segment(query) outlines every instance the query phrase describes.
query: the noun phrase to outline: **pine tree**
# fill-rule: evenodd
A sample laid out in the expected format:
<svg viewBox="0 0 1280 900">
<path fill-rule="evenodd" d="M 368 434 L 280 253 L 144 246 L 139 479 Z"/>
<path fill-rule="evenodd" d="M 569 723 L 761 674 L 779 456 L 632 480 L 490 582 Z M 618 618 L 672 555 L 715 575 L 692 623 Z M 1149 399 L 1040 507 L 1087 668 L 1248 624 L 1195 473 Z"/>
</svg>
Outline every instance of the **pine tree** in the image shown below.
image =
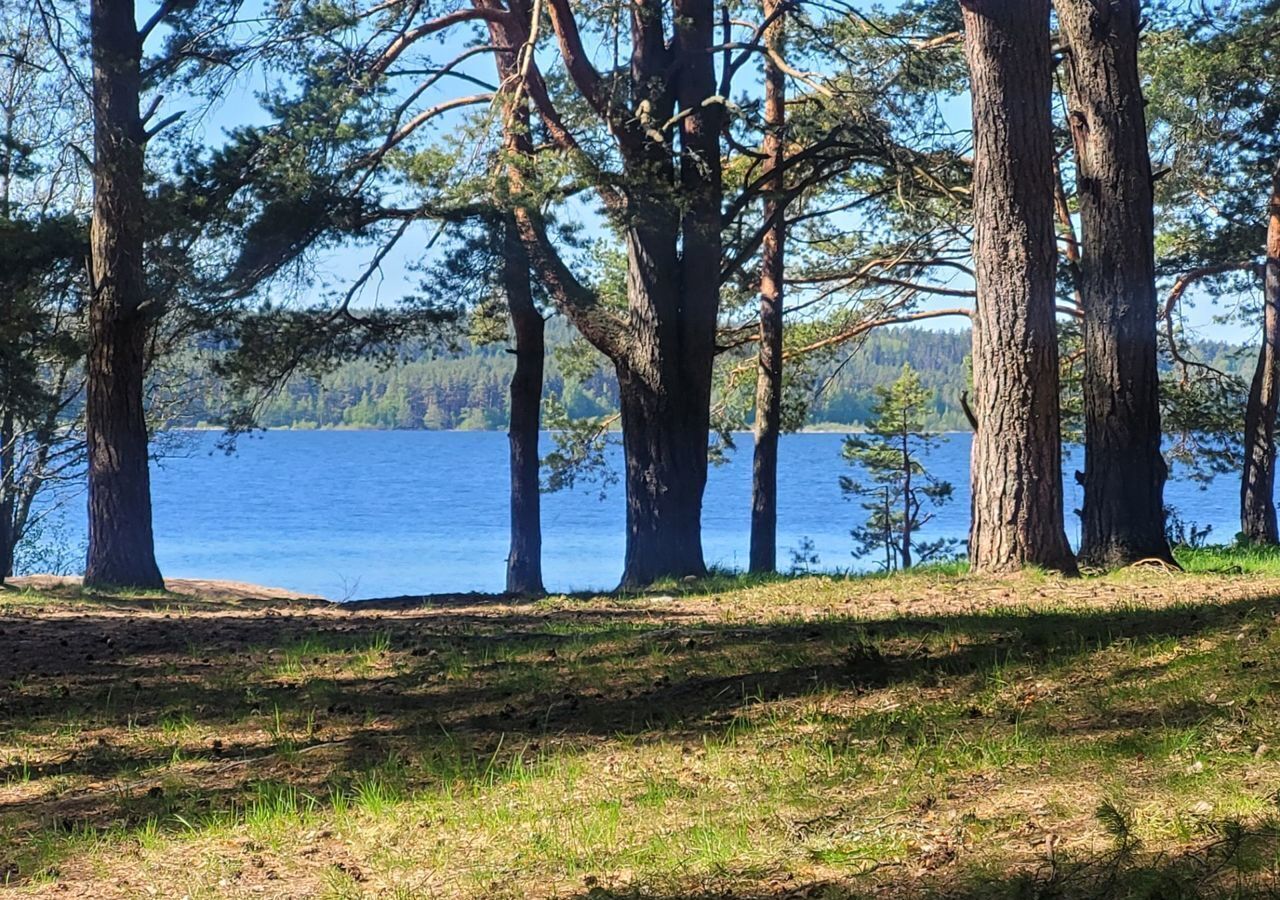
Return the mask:
<svg viewBox="0 0 1280 900">
<path fill-rule="evenodd" d="M 969 546 L 971 565 L 979 572 L 1012 572 L 1032 565 L 1074 574 L 1076 565 L 1063 525 L 1058 337 L 1054 316 L 1057 264 L 1053 206 L 1052 59 L 1048 0 L 965 0 L 962 7 L 973 116 L 973 264 L 977 298 L 973 319 L 973 361 L 975 434 L 972 455 L 972 517 Z"/>
<path fill-rule="evenodd" d="M 1058 22 L 1066 45 L 1065 70 L 1081 226 L 1073 264 L 1083 313 L 1083 400 L 1085 447 L 1083 525 L 1080 559 L 1093 565 L 1118 567 L 1151 557 L 1173 562 L 1164 527 L 1163 489 L 1168 470 L 1162 455 L 1156 322 L 1157 316 L 1152 174 L 1139 57 L 1142 4 L 1136 0 L 1100 5 L 1088 0 L 1055 0 Z"/>
<path fill-rule="evenodd" d="M 934 478 L 926 471 L 922 459 L 929 449 L 945 441 L 945 437 L 924 430 L 926 417 L 932 412 L 934 393 L 923 386 L 918 373 L 905 363 L 897 380 L 888 387 L 877 387 L 872 418 L 867 424 L 867 436 L 850 436 L 844 441 L 843 458 L 866 471 L 865 482 L 843 475 L 840 480 L 843 493 L 865 499 L 861 506 L 869 513 L 866 522 L 850 531 L 857 545 L 855 555 L 861 557 L 883 552 L 882 567 L 887 571 L 910 568 L 914 563 L 934 560 L 959 544 L 955 539 L 919 540 L 919 531 L 936 516 L 932 509 L 951 500 L 953 489 L 951 483 Z"/>
</svg>

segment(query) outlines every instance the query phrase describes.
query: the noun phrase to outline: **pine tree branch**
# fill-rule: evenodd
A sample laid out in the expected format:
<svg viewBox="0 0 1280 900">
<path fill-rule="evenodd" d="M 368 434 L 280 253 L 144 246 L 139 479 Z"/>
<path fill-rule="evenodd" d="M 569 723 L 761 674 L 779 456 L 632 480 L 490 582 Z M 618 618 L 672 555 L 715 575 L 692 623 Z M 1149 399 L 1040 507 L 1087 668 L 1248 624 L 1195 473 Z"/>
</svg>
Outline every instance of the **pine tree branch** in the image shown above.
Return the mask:
<svg viewBox="0 0 1280 900">
<path fill-rule="evenodd" d="M 553 30 L 558 40 L 563 61 L 572 81 L 587 103 L 614 135 L 624 156 L 634 156 L 643 138 L 636 128 L 634 119 L 615 107 L 611 97 L 605 92 L 602 78 L 591 62 L 585 49 L 576 18 L 567 0 L 547 0 Z"/>
<path fill-rule="evenodd" d="M 604 306 L 598 294 L 575 277 L 550 240 L 544 220 L 539 212 L 523 207 L 516 207 L 514 214 L 519 233 L 534 265 L 557 306 L 591 344 L 615 362 L 629 359 L 626 322 Z"/>
</svg>

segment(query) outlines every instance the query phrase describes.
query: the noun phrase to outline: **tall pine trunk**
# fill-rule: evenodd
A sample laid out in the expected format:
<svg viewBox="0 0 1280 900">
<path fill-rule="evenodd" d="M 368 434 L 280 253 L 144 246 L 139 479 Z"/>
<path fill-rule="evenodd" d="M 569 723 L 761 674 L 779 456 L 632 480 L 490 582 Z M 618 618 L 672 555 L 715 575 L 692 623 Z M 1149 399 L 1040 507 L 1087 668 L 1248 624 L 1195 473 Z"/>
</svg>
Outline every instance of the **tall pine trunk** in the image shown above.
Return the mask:
<svg viewBox="0 0 1280 900">
<path fill-rule="evenodd" d="M 1140 0 L 1120 0 L 1100 5 L 1091 0 L 1055 0 L 1060 26 L 1067 43 L 1069 116 L 1076 157 L 1077 190 L 1082 230 L 1079 269 L 1083 311 L 1085 454 L 1081 560 L 1097 567 L 1115 567 L 1150 558 L 1173 561 L 1164 528 L 1163 490 L 1168 471 L 1162 455 L 1157 358 L 1153 191 L 1145 112 L 1138 63 Z"/>
<path fill-rule="evenodd" d="M 701 507 L 707 472 L 711 389 L 722 264 L 723 192 L 721 140 L 726 105 L 716 82 L 716 4 L 711 0 L 631 3 L 630 112 L 619 106 L 606 82 L 624 74 L 616 69 L 605 81 L 591 65 L 570 0 L 549 0 L 546 6 L 571 82 L 614 137 L 623 175 L 594 182 L 607 209 L 625 236 L 627 259 L 627 310 L 611 310 L 594 290 L 577 280 L 551 244 L 540 212 L 530 204 L 515 210 L 522 234 L 539 276 L 585 338 L 610 359 L 618 376 L 626 473 L 626 554 L 621 586 L 634 589 L 662 578 L 705 575 L 701 542 Z M 544 96 L 535 100 L 552 140 L 575 156 L 582 150 Z M 673 138 L 653 138 L 664 122 Z M 535 72 L 530 89 L 544 90 Z"/>
<path fill-rule="evenodd" d="M 139 107 L 141 87 L 141 44 L 132 0 L 93 0 L 90 11 L 94 114 L 94 200 L 91 233 L 92 288 L 86 373 L 86 432 L 88 447 L 88 549 L 85 584 L 162 588 L 163 582 L 154 555 L 148 457 L 148 432 L 144 411 L 145 349 L 149 325 L 145 302 L 146 290 L 143 262 L 144 227 L 144 130 Z"/>
<path fill-rule="evenodd" d="M 510 549 L 507 563 L 506 590 L 511 594 L 536 595 L 544 592 L 542 573 L 539 470 L 540 410 L 543 385 L 545 323 L 533 300 L 528 256 L 512 217 L 504 227 L 503 283 L 515 340 L 515 369 L 510 385 L 509 449 L 510 453 Z"/>
<path fill-rule="evenodd" d="M 749 566 L 751 572 L 770 573 L 777 569 L 778 449 L 781 426 L 781 397 L 783 385 L 783 314 L 786 230 L 784 189 L 786 76 L 770 55 L 765 58 L 765 131 L 763 149 L 771 169 L 764 208 L 764 218 L 767 230 L 763 240 L 759 311 L 760 323 L 754 431 L 755 440 L 752 479 L 752 509 Z M 777 16 L 765 30 L 765 46 L 775 54 L 783 52 L 784 14 L 779 10 L 782 0 L 764 0 L 763 11 L 766 18 Z"/>
<path fill-rule="evenodd" d="M 14 417 L 11 410 L 6 409 L 0 422 L 0 583 L 12 576 L 16 551 L 17 535 L 14 527 L 16 507 L 16 441 Z"/>
<path fill-rule="evenodd" d="M 902 569 L 906 570 L 912 568 L 913 508 L 912 462 L 910 450 L 910 432 L 908 424 L 904 420 L 902 437 L 903 481 L 903 522 L 901 547 Z"/>
<path fill-rule="evenodd" d="M 1265 270 L 1263 339 L 1246 409 L 1244 459 L 1241 493 L 1241 530 L 1245 539 L 1252 542 L 1275 545 L 1280 542 L 1274 498 L 1276 455 L 1275 431 L 1280 398 L 1280 162 L 1278 160 L 1273 178 L 1269 207 Z"/>
<path fill-rule="evenodd" d="M 622 587 L 640 587 L 665 577 L 699 577 L 707 574 L 701 543 L 701 509 L 707 474 L 711 392 L 720 286 L 722 196 L 719 105 L 707 101 L 717 95 L 714 58 L 715 4 L 709 0 L 675 0 L 675 100 L 687 114 L 680 122 L 680 153 L 674 193 L 645 185 L 628 193 L 633 220 L 627 231 L 629 340 L 625 353 L 614 359 L 620 388 L 627 501 L 626 548 Z M 669 157 L 651 140 L 632 170 L 643 178 L 640 184 L 669 170 Z M 632 60 L 637 72 L 649 70 L 658 60 Z"/>
<path fill-rule="evenodd" d="M 697 263 L 699 259 L 720 260 L 718 222 L 712 242 L 686 225 L 683 231 L 685 250 L 678 262 L 673 242 L 662 239 L 658 249 L 671 265 L 657 264 L 633 229 L 631 236 L 632 264 L 629 293 L 633 327 L 628 354 L 613 361 L 618 379 L 625 465 L 626 511 L 626 550 L 622 588 L 642 587 L 664 577 L 700 577 L 706 574 L 701 541 L 702 500 L 707 478 L 712 372 L 715 350 L 715 312 L 718 301 L 719 266 Z"/>
<path fill-rule="evenodd" d="M 1063 529 L 1058 354 L 1054 312 L 1056 257 L 1053 217 L 1053 152 L 1050 111 L 1051 87 L 1049 0 L 962 0 L 966 56 L 971 78 L 975 155 L 973 189 L 974 215 L 974 257 L 978 297 L 973 319 L 973 373 L 977 427 L 972 450 L 972 519 L 969 550 L 974 571 L 1009 572 L 1031 565 L 1072 572 L 1076 567 Z"/>
<path fill-rule="evenodd" d="M 510 540 L 506 576 L 506 592 L 525 596 L 543 594 L 539 443 L 545 348 L 545 322 L 533 299 L 529 253 L 522 240 L 514 211 L 503 218 L 502 235 L 503 247 L 502 282 L 514 339 L 515 370 L 510 384 L 509 461 Z M 504 122 L 504 148 L 508 156 L 506 171 L 512 196 L 524 190 L 522 165 L 533 156 L 528 103 L 518 68 L 518 50 L 527 39 L 532 10 L 523 2 L 512 2 L 509 7 L 519 24 L 489 22 L 489 32 L 495 47 L 495 65 L 511 101 Z M 473 0 L 473 5 L 483 8 L 486 4 Z"/>
</svg>

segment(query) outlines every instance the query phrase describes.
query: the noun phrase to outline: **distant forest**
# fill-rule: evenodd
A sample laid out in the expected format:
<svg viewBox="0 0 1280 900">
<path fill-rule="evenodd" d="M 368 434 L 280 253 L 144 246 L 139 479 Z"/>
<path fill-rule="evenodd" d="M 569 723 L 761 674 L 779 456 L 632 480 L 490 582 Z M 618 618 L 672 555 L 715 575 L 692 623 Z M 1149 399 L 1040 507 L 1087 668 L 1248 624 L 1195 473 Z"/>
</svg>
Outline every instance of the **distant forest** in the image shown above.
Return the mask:
<svg viewBox="0 0 1280 900">
<path fill-rule="evenodd" d="M 490 344 L 442 354 L 423 351 L 391 364 L 369 358 L 349 361 L 323 376 L 296 376 L 261 409 L 258 423 L 268 428 L 325 428 L 435 430 L 501 430 L 507 427 L 509 411 L 508 387 L 515 363 L 503 344 Z M 972 345 L 969 330 L 943 331 L 901 327 L 876 330 L 856 349 L 831 361 L 811 379 L 808 426 L 857 426 L 867 420 L 874 399 L 873 388 L 893 382 L 906 362 L 919 372 L 924 386 L 934 392 L 934 411 L 928 427 L 938 430 L 968 430 L 968 425 L 959 400 L 967 382 L 966 361 Z M 548 324 L 548 355 L 544 396 L 558 399 L 572 418 L 606 415 L 616 412 L 617 392 L 612 373 L 605 368 L 585 378 L 567 375 L 561 358 L 570 341 L 570 332 L 559 319 Z M 1190 345 L 1197 357 L 1231 373 L 1242 373 L 1253 364 L 1253 350 L 1224 342 L 1202 341 Z"/>
</svg>

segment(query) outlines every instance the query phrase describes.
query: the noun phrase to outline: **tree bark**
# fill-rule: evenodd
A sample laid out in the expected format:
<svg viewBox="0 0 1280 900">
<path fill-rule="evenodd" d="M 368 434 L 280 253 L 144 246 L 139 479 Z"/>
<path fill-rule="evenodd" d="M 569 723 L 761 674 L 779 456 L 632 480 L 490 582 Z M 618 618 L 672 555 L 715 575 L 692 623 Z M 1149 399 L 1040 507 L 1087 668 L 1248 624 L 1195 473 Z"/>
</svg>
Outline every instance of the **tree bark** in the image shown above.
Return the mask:
<svg viewBox="0 0 1280 900">
<path fill-rule="evenodd" d="M 629 337 L 625 353 L 614 357 L 619 389 L 625 468 L 626 508 L 626 549 L 622 588 L 642 587 L 665 577 L 700 577 L 706 573 L 700 530 L 702 497 L 706 481 L 716 306 L 718 302 L 719 266 L 698 264 L 696 260 L 719 259 L 719 222 L 710 235 L 686 221 L 695 212 L 658 199 L 650 201 L 638 194 L 630 199 L 635 215 L 627 232 Z M 682 233 L 686 247 L 682 255 L 676 244 Z"/>
<path fill-rule="evenodd" d="M 620 393 L 625 464 L 626 509 L 626 547 L 624 573 L 620 587 L 627 589 L 643 587 L 663 578 L 706 575 L 700 528 L 702 498 L 706 482 L 708 426 L 706 408 L 694 398 L 682 398 L 679 391 L 655 391 L 645 378 L 623 365 L 617 368 Z"/>
<path fill-rule="evenodd" d="M 975 151 L 973 188 L 977 301 L 973 319 L 974 410 L 978 425 L 972 449 L 972 519 L 969 551 L 974 571 L 1010 572 L 1032 565 L 1072 573 L 1076 566 L 1064 532 L 1061 464 L 1058 353 L 1054 313 L 1056 256 L 1053 217 L 1053 153 L 1050 110 L 1051 92 L 1049 0 L 962 0 L 966 56 L 971 78 Z"/>
<path fill-rule="evenodd" d="M 529 596 L 543 594 L 539 440 L 545 353 L 545 322 L 533 299 L 530 260 L 514 211 L 503 218 L 503 248 L 502 281 L 514 338 L 516 365 L 510 385 L 509 458 L 510 482 L 510 539 L 506 578 L 507 593 Z M 528 102 L 519 69 L 519 49 L 527 38 L 532 11 L 525 3 L 516 0 L 509 5 L 520 24 L 514 27 L 491 20 L 487 25 L 494 45 L 501 48 L 494 52 L 496 68 L 511 102 L 504 120 L 504 150 L 509 156 L 506 169 L 511 196 L 524 191 L 522 166 L 533 156 Z M 472 0 L 479 9 L 486 3 Z"/>
<path fill-rule="evenodd" d="M 13 530 L 11 524 L 0 521 L 0 585 L 14 575 L 14 565 L 16 554 L 16 545 L 13 539 Z"/>
<path fill-rule="evenodd" d="M 0 422 L 0 584 L 13 575 L 13 569 L 16 552 L 17 535 L 15 527 L 16 497 L 16 441 L 14 417 L 11 410 L 6 409 Z"/>
<path fill-rule="evenodd" d="M 778 10 L 783 0 L 764 0 L 763 12 L 766 19 L 777 16 L 765 30 L 764 43 L 771 52 L 765 59 L 765 130 L 763 148 L 771 170 L 764 207 L 764 217 L 768 229 L 763 239 L 759 311 L 760 323 L 754 431 L 755 440 L 752 479 L 752 511 L 749 558 L 749 570 L 758 573 L 775 573 L 777 566 L 778 450 L 781 427 L 781 399 L 783 384 L 783 316 L 786 224 L 784 194 L 786 75 L 770 55 L 784 51 L 784 14 Z"/>
<path fill-rule="evenodd" d="M 902 435 L 902 450 L 904 479 L 903 486 L 903 511 L 904 515 L 901 548 L 902 569 L 906 570 L 912 568 L 912 555 L 911 551 L 913 532 L 912 460 L 910 450 L 910 432 L 908 423 L 904 420 Z"/>
<path fill-rule="evenodd" d="M 722 182 L 720 141 L 726 105 L 716 86 L 716 8 L 713 0 L 637 0 L 631 6 L 630 108 L 622 109 L 606 79 L 592 67 L 570 0 L 547 0 L 546 8 L 570 80 L 588 108 L 611 132 L 623 177 L 598 173 L 592 178 L 607 211 L 624 234 L 627 253 L 627 309 L 624 315 L 609 308 L 597 292 L 577 280 L 551 243 L 540 210 L 531 202 L 516 207 L 516 219 L 538 276 L 581 334 L 612 361 L 619 379 L 627 491 L 626 560 L 621 586 L 640 587 L 662 578 L 705 575 L 700 536 L 701 502 L 706 480 L 711 391 L 722 262 Z M 561 150 L 581 160 L 584 153 L 547 96 L 533 64 L 526 84 L 548 134 Z M 680 140 L 657 136 L 664 122 L 673 124 Z"/>
<path fill-rule="evenodd" d="M 1164 527 L 1163 490 L 1168 471 L 1162 454 L 1157 357 L 1153 194 L 1151 166 L 1138 59 L 1140 0 L 1120 0 L 1100 5 L 1091 0 L 1055 0 L 1060 27 L 1067 43 L 1069 117 L 1076 157 L 1077 191 L 1082 229 L 1079 268 L 1083 312 L 1085 455 L 1081 560 L 1096 567 L 1117 567 L 1150 558 L 1173 562 Z"/>
<path fill-rule="evenodd" d="M 1277 412 L 1280 407 L 1280 161 L 1277 161 L 1269 200 L 1264 293 L 1263 339 L 1246 409 L 1244 459 L 1241 493 L 1241 531 L 1245 540 L 1255 543 L 1274 545 L 1280 542 L 1274 498 L 1276 455 L 1275 439 Z"/>
<path fill-rule="evenodd" d="M 145 346 L 149 327 L 143 261 L 144 231 L 144 147 L 146 138 L 139 108 L 141 88 L 141 41 L 132 0 L 93 0 L 90 12 L 94 113 L 94 202 L 91 229 L 92 288 L 86 374 L 86 431 L 88 447 L 88 549 L 85 584 L 161 588 L 164 584 L 154 556 L 148 457 L 148 432 L 144 411 Z"/>
<path fill-rule="evenodd" d="M 543 385 L 545 323 L 533 300 L 528 255 L 512 217 L 504 228 L 503 283 L 514 334 L 516 367 L 510 384 L 511 407 L 509 428 L 510 462 L 510 550 L 507 563 L 506 588 L 508 593 L 528 596 L 545 593 L 542 577 L 539 466 L 540 411 Z"/>
</svg>

